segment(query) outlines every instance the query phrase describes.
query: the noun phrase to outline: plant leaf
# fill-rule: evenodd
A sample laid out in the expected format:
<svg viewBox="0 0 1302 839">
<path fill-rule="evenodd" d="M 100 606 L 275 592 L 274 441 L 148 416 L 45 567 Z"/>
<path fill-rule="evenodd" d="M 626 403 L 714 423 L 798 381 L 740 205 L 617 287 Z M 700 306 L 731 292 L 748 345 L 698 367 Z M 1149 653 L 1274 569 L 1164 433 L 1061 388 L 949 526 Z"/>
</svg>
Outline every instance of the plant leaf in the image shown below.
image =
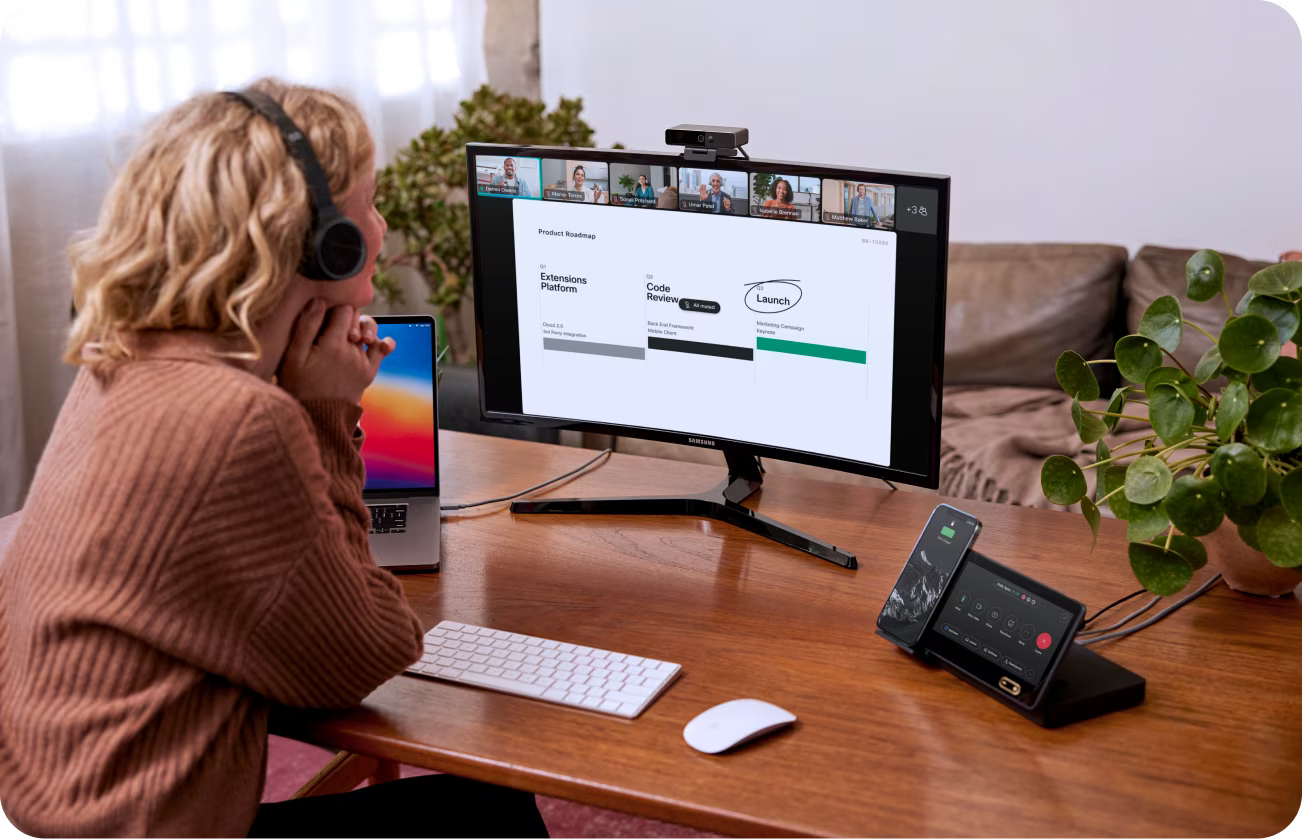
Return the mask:
<svg viewBox="0 0 1302 839">
<path fill-rule="evenodd" d="M 1179 302 L 1173 295 L 1165 295 L 1154 300 L 1145 311 L 1137 330 L 1139 334 L 1151 338 L 1162 348 L 1169 352 L 1174 352 L 1179 346 L 1183 332 L 1183 320 Z"/>
<path fill-rule="evenodd" d="M 1271 367 L 1265 371 L 1252 376 L 1252 384 L 1260 393 L 1275 388 L 1302 389 L 1302 360 L 1295 358 L 1281 355 Z"/>
<path fill-rule="evenodd" d="M 1232 382 L 1224 388 L 1216 414 L 1216 429 L 1219 439 L 1223 442 L 1229 442 L 1233 437 L 1239 424 L 1248 413 L 1249 405 L 1247 386 L 1241 382 Z"/>
<path fill-rule="evenodd" d="M 1126 466 L 1114 465 L 1107 466 L 1100 477 L 1102 486 L 1097 496 L 1100 499 L 1112 493 L 1112 491 L 1124 485 L 1125 480 Z M 1126 497 L 1124 491 L 1111 495 L 1107 503 L 1117 519 L 1124 520 L 1128 519 L 1132 505 Z"/>
<path fill-rule="evenodd" d="M 1267 490 L 1267 472 L 1264 462 L 1254 449 L 1244 444 L 1236 442 L 1221 446 L 1213 453 L 1210 464 L 1212 477 L 1220 486 L 1227 500 L 1240 506 L 1251 506 L 1262 500 Z"/>
<path fill-rule="evenodd" d="M 1115 349 L 1115 355 L 1121 375 L 1128 380 L 1138 383 L 1143 382 L 1151 370 L 1161 365 L 1162 357 L 1161 349 L 1152 339 L 1139 335 L 1128 335 L 1118 340 Z"/>
<path fill-rule="evenodd" d="M 1203 384 L 1215 378 L 1219 373 L 1223 365 L 1223 361 L 1218 346 L 1212 345 L 1198 362 L 1194 372 L 1194 380 L 1199 384 Z"/>
<path fill-rule="evenodd" d="M 1255 521 L 1250 524 L 1241 524 L 1236 527 L 1240 538 L 1244 543 L 1255 550 L 1260 551 L 1262 550 L 1260 543 L 1257 536 L 1257 530 Z"/>
<path fill-rule="evenodd" d="M 1063 455 L 1053 455 L 1044 462 L 1041 472 L 1042 489 L 1046 497 L 1053 503 L 1065 506 L 1073 504 L 1080 500 L 1088 491 L 1083 472 L 1071 458 Z"/>
<path fill-rule="evenodd" d="M 1260 395 L 1252 404 L 1247 415 L 1245 439 L 1269 453 L 1283 453 L 1302 446 L 1302 392 L 1284 388 L 1274 388 Z"/>
<path fill-rule="evenodd" d="M 1096 545 L 1100 521 L 1100 513 L 1098 507 L 1087 497 L 1083 497 L 1081 501 L 1082 514 L 1087 521 L 1092 531 L 1091 552 Z"/>
<path fill-rule="evenodd" d="M 1256 525 L 1256 533 L 1260 549 L 1273 564 L 1282 567 L 1295 567 L 1302 566 L 1302 526 L 1288 514 L 1282 506 L 1275 506 L 1265 511 Z"/>
<path fill-rule="evenodd" d="M 1282 505 L 1286 512 L 1297 522 L 1302 523 L 1302 468 L 1295 468 L 1282 478 L 1279 489 L 1279 493 Z"/>
<path fill-rule="evenodd" d="M 1194 417 L 1194 407 L 1187 397 L 1171 384 L 1163 384 L 1148 392 L 1150 420 L 1159 437 L 1168 445 L 1175 445 L 1189 438 Z"/>
<path fill-rule="evenodd" d="M 1255 525 L 1264 511 L 1281 503 L 1280 493 L 1281 483 L 1281 476 L 1272 470 L 1266 470 L 1267 482 L 1266 492 L 1256 504 L 1248 505 L 1239 505 L 1226 500 L 1226 517 L 1239 526 Z"/>
<path fill-rule="evenodd" d="M 1270 296 L 1255 296 L 1246 307 L 1247 314 L 1254 314 L 1265 318 L 1275 324 L 1278 331 L 1280 343 L 1286 342 L 1294 336 L 1299 326 L 1299 318 L 1298 307 L 1293 303 Z"/>
<path fill-rule="evenodd" d="M 1278 331 L 1275 325 L 1260 315 L 1249 314 L 1227 322 L 1218 341 L 1218 347 L 1225 363 L 1237 370 L 1248 373 L 1257 373 L 1269 368 L 1279 356 L 1280 344 Z"/>
<path fill-rule="evenodd" d="M 1167 464 L 1161 459 L 1153 455 L 1142 455 L 1127 467 L 1124 493 L 1129 501 L 1137 505 L 1152 505 L 1165 498 L 1173 483 L 1172 474 Z"/>
<path fill-rule="evenodd" d="M 1178 367 L 1170 366 L 1160 366 L 1152 370 L 1145 379 L 1143 386 L 1145 393 L 1151 394 L 1154 388 L 1161 384 L 1170 384 L 1175 386 L 1192 401 L 1197 399 L 1199 395 L 1199 389 L 1194 380 Z"/>
<path fill-rule="evenodd" d="M 1172 523 L 1182 532 L 1193 537 L 1205 535 L 1215 530 L 1224 519 L 1224 510 L 1221 499 L 1221 490 L 1218 484 L 1213 480 L 1185 475 L 1175 480 L 1165 502 L 1166 512 Z"/>
<path fill-rule="evenodd" d="M 1222 291 L 1224 275 L 1224 263 L 1220 254 L 1213 250 L 1205 249 L 1197 252 L 1189 259 L 1186 265 L 1187 296 L 1192 300 L 1201 302 L 1209 300 Z"/>
<path fill-rule="evenodd" d="M 1118 415 L 1122 413 L 1126 402 L 1125 395 L 1131 389 L 1129 385 L 1114 390 L 1106 409 L 1106 414 L 1114 414 Z M 1103 416 L 1101 419 L 1105 426 L 1110 429 L 1114 429 L 1120 419 L 1120 416 Z"/>
<path fill-rule="evenodd" d="M 1093 414 L 1085 412 L 1076 398 L 1072 399 L 1071 416 L 1083 443 L 1092 443 L 1106 435 L 1108 429 L 1100 418 Z"/>
<path fill-rule="evenodd" d="M 1247 306 L 1255 297 L 1257 293 L 1249 289 L 1241 298 L 1239 302 L 1234 306 L 1234 311 L 1237 316 L 1241 316 L 1247 313 Z"/>
<path fill-rule="evenodd" d="M 1177 553 L 1152 544 L 1132 542 L 1128 547 L 1129 558 L 1132 570 L 1140 584 L 1151 593 L 1162 596 L 1172 595 L 1183 589 L 1192 579 L 1192 568 L 1189 562 Z"/>
<path fill-rule="evenodd" d="M 1111 452 L 1106 442 L 1102 438 L 1097 442 L 1096 449 L 1096 462 L 1108 461 L 1111 457 Z"/>
<path fill-rule="evenodd" d="M 1148 505 L 1140 505 L 1132 504 L 1130 508 L 1130 516 L 1127 526 L 1127 540 L 1132 541 L 1147 541 L 1165 530 L 1170 525 L 1170 521 L 1165 511 L 1163 502 Z"/>
<path fill-rule="evenodd" d="M 1294 262 L 1283 262 L 1263 269 L 1254 274 L 1249 280 L 1248 287 L 1258 295 L 1285 296 L 1302 288 L 1302 263 Z"/>
<path fill-rule="evenodd" d="M 1172 535 L 1169 549 L 1177 553 L 1189 563 L 1192 570 L 1199 570 L 1207 564 L 1207 551 L 1200 541 L 1192 536 L 1177 533 Z M 1165 547 L 1165 537 L 1160 535 L 1152 540 L 1152 544 L 1159 544 Z"/>
<path fill-rule="evenodd" d="M 1081 355 L 1072 351 L 1065 351 L 1059 357 L 1055 365 L 1055 371 L 1058 382 L 1067 394 L 1082 401 L 1092 401 L 1100 397 L 1100 389 L 1097 379 Z"/>
</svg>

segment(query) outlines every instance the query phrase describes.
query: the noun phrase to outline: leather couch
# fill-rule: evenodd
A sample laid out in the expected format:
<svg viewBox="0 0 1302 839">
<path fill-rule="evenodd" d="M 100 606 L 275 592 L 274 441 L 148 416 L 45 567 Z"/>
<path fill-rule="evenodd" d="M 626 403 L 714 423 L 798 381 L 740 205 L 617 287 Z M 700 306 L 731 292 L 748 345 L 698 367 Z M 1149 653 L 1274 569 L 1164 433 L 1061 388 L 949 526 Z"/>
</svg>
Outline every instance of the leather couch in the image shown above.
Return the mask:
<svg viewBox="0 0 1302 839">
<path fill-rule="evenodd" d="M 951 497 L 1052 508 L 1040 491 L 1039 468 L 1046 456 L 1065 453 L 1084 465 L 1094 461 L 1093 445 L 1082 445 L 1070 419 L 1070 401 L 1055 381 L 1054 364 L 1060 352 L 1071 348 L 1087 359 L 1112 358 L 1116 339 L 1134 332 L 1148 304 L 1167 293 L 1180 299 L 1186 319 L 1217 335 L 1228 313 L 1221 298 L 1198 304 L 1185 298 L 1185 264 L 1194 251 L 1146 246 L 1129 261 L 1127 249 L 1113 244 L 950 244 L 939 493 Z M 632 438 L 617 438 L 616 451 L 723 465 L 720 452 Z M 1226 255 L 1226 291 L 1233 304 L 1246 292 L 1248 277 L 1268 264 Z M 854 483 L 871 483 L 876 479 L 799 464 L 766 460 L 765 467 L 770 473 L 804 475 Z M 1211 342 L 1189 329 L 1175 356 L 1191 371 Z M 1094 365 L 1105 398 L 1095 407 L 1101 409 L 1119 381 L 1114 365 Z M 1117 431 L 1139 434 L 1141 425 L 1124 421 Z M 601 439 L 587 439 L 586 445 L 605 444 Z"/>
</svg>

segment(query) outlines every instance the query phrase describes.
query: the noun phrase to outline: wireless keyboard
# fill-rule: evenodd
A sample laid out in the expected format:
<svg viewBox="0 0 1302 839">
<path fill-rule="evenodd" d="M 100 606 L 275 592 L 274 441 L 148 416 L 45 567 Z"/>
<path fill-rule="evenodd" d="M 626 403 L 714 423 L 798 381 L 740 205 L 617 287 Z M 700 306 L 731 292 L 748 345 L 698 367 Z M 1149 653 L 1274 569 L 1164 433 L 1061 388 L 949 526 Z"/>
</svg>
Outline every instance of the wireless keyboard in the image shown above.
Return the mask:
<svg viewBox="0 0 1302 839">
<path fill-rule="evenodd" d="M 408 668 L 409 673 L 465 684 L 633 719 L 651 704 L 682 670 L 679 664 L 450 621 L 443 621 L 424 635 L 425 652 L 420 661 Z"/>
</svg>

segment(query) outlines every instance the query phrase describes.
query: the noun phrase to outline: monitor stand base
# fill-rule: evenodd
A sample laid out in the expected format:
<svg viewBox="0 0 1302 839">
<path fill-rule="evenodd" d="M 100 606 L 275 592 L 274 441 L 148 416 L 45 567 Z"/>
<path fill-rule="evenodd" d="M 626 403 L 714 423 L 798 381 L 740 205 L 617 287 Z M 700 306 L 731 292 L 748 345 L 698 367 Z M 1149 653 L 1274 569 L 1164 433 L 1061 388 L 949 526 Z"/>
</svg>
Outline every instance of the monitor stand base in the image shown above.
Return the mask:
<svg viewBox="0 0 1302 839">
<path fill-rule="evenodd" d="M 743 451 L 724 449 L 728 470 L 728 479 L 712 489 L 697 495 L 600 498 L 548 499 L 511 502 L 511 512 L 521 514 L 666 515 L 700 516 L 728 523 L 850 569 L 858 568 L 855 555 L 774 520 L 743 506 L 741 502 L 761 488 L 762 474 L 755 456 Z"/>
</svg>

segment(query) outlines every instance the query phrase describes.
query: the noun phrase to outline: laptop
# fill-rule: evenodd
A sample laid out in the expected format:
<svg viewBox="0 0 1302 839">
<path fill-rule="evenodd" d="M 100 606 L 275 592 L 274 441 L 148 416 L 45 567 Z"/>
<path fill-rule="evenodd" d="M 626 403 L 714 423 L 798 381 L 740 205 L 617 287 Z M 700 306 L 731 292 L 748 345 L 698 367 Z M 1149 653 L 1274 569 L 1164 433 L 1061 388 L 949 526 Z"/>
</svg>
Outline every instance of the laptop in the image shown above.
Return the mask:
<svg viewBox="0 0 1302 839">
<path fill-rule="evenodd" d="M 426 315 L 375 316 L 380 338 L 393 337 L 397 348 L 383 360 L 375 380 L 362 397 L 364 441 L 362 453 L 367 475 L 363 496 L 373 518 L 368 543 L 378 566 L 394 571 L 436 571 L 440 561 L 440 533 L 436 357 L 436 330 L 434 318 Z"/>
</svg>

